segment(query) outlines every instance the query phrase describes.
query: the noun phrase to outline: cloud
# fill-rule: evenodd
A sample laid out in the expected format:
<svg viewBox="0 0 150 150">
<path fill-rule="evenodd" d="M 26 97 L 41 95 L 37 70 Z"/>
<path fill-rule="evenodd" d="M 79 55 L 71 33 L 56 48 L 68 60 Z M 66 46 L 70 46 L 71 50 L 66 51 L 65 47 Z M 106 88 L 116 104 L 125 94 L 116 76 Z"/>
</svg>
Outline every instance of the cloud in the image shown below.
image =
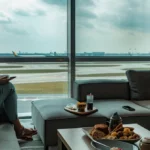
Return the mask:
<svg viewBox="0 0 150 150">
<path fill-rule="evenodd" d="M 131 0 L 133 1 L 128 0 L 121 14 L 120 19 L 119 19 L 114 22 L 116 26 L 121 27 L 119 28 L 129 29 L 145 32 L 150 32 L 150 3 L 149 1 L 145 1 L 144 3 L 141 1 L 135 0 Z"/>
<path fill-rule="evenodd" d="M 78 7 L 82 6 L 81 7 L 91 6 L 95 5 L 95 4 L 93 0 L 77 0 L 76 2 L 76 6 Z"/>
<path fill-rule="evenodd" d="M 78 27 L 82 27 L 82 28 L 86 27 L 87 28 L 94 28 L 94 26 L 92 22 L 93 22 L 93 19 L 97 19 L 97 14 L 95 14 L 94 10 L 93 12 L 93 7 L 95 7 L 95 5 L 93 1 L 89 0 L 83 1 L 84 0 L 79 0 L 77 1 L 76 2 L 76 17 L 77 15 L 76 19 Z"/>
<path fill-rule="evenodd" d="M 77 22 L 77 27 L 80 28 L 94 28 L 94 26 L 91 22 L 87 21 L 81 21 L 83 20 Z"/>
<path fill-rule="evenodd" d="M 10 17 L 6 14 L 4 12 L 0 12 L 0 24 L 10 24 L 12 21 Z"/>
<path fill-rule="evenodd" d="M 67 4 L 67 0 L 43 0 L 43 2 L 54 5 L 61 6 L 66 6 Z"/>
<path fill-rule="evenodd" d="M 32 9 L 28 8 L 24 8 L 20 9 L 16 9 L 15 8 L 14 13 L 21 16 L 42 16 L 46 15 L 46 11 L 41 9 L 36 8 Z"/>
<path fill-rule="evenodd" d="M 145 14 L 137 12 L 131 12 L 129 14 L 129 12 L 125 14 L 126 15 L 119 16 L 123 18 L 119 19 L 117 19 L 113 21 L 113 24 L 120 28 L 125 29 L 129 29 L 141 31 L 145 32 L 150 31 L 150 19 L 149 21 L 150 16 L 147 14 Z"/>
<path fill-rule="evenodd" d="M 139 7 L 143 5 L 144 4 L 142 0 L 127 0 L 126 2 L 126 6 L 133 7 L 134 7 L 134 9 Z M 146 0 L 145 1 L 146 3 Z"/>
<path fill-rule="evenodd" d="M 99 16 L 98 20 L 99 24 L 103 25 L 105 27 L 110 25 L 120 29 L 126 30 L 131 30 L 143 32 L 150 32 L 150 3 L 149 1 L 145 1 L 143 4 L 143 1 L 135 0 L 118 1 L 118 3 L 117 3 L 111 7 L 111 5 L 110 1 L 108 0 L 109 4 L 108 2 L 106 6 L 106 4 L 98 3 L 102 5 L 100 6 L 106 11 L 102 12 L 99 12 L 98 16 Z"/>
<path fill-rule="evenodd" d="M 78 8 L 76 12 L 77 16 L 80 17 L 87 18 L 88 19 L 92 19 L 97 18 L 97 15 L 89 9 L 87 9 L 83 7 L 82 8 Z"/>
<path fill-rule="evenodd" d="M 42 16 L 46 15 L 46 11 L 45 11 L 41 9 L 37 9 L 35 12 L 38 16 Z"/>
<path fill-rule="evenodd" d="M 61 6 L 67 6 L 67 0 L 42 0 L 43 2 L 54 5 Z M 95 3 L 91 0 L 77 0 L 76 3 L 78 6 L 83 6 L 84 7 L 89 5 L 93 5 Z"/>
<path fill-rule="evenodd" d="M 24 29 L 16 26 L 10 25 L 6 26 L 3 27 L 3 28 L 6 32 L 11 33 L 18 35 L 25 35 L 30 34 Z"/>
<path fill-rule="evenodd" d="M 30 12 L 26 11 L 27 10 L 22 10 L 16 9 L 18 10 L 14 10 L 15 14 L 22 16 L 30 16 L 31 15 Z"/>
<path fill-rule="evenodd" d="M 93 12 L 91 8 L 96 4 L 92 1 L 94 0 L 77 0 L 76 3 L 76 9 L 77 23 L 78 27 L 94 28 L 92 27 L 94 27 L 92 23 L 91 24 L 91 20 L 96 18 L 97 17 L 95 13 Z M 40 0 L 42 1 L 46 3 L 46 4 L 53 5 L 64 8 L 64 7 L 67 8 L 67 0 Z"/>
</svg>

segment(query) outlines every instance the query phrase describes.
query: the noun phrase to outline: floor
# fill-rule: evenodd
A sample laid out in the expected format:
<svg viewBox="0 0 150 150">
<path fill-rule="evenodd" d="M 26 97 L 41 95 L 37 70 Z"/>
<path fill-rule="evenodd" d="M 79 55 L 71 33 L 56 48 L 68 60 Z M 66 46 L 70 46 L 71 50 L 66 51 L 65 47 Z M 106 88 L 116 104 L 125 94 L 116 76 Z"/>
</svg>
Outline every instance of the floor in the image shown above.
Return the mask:
<svg viewBox="0 0 150 150">
<path fill-rule="evenodd" d="M 34 135 L 36 136 L 33 136 L 33 141 L 28 142 L 24 141 L 19 141 L 19 142 L 21 149 L 22 150 L 44 150 L 44 146 L 39 136 L 38 135 Z M 30 119 L 20 119 L 20 120 L 23 125 L 24 126 L 28 128 L 33 128 L 32 120 Z M 53 147 L 49 147 L 49 150 L 58 150 L 57 146 Z"/>
</svg>

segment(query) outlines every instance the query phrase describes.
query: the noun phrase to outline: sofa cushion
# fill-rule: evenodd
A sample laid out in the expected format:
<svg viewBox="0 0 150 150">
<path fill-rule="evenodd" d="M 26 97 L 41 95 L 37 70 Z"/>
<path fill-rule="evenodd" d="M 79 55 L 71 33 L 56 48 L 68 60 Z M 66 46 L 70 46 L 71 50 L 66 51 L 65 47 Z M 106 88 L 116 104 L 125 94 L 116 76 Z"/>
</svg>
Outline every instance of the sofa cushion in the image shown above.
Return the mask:
<svg viewBox="0 0 150 150">
<path fill-rule="evenodd" d="M 134 100 L 150 100 L 150 71 L 140 71 L 132 70 L 128 70 L 127 72 L 126 70 L 126 74 L 129 81 L 129 84 L 131 92 L 131 99 Z"/>
<path fill-rule="evenodd" d="M 129 85 L 128 81 L 122 80 L 87 80 L 85 81 L 75 81 L 74 84 L 74 98 L 78 100 L 79 101 L 86 101 L 86 95 L 90 93 L 92 93 L 94 96 L 94 100 L 107 99 L 129 99 Z"/>
<path fill-rule="evenodd" d="M 136 102 L 136 104 L 146 108 L 149 109 L 150 109 L 150 100 L 143 100 L 141 101 L 134 101 L 135 104 Z"/>
<path fill-rule="evenodd" d="M 17 138 L 16 137 L 16 136 L 13 125 L 9 124 L 1 124 L 0 127 L 0 149 L 3 150 L 20 150 L 20 149 Z"/>
<path fill-rule="evenodd" d="M 122 117 L 137 116 L 150 116 L 150 110 L 134 103 L 134 102 L 126 100 L 114 99 L 116 100 L 110 99 L 106 99 L 108 100 L 100 100 L 94 101 L 94 105 L 97 109 L 98 108 L 99 113 L 107 118 L 110 118 L 113 113 L 118 112 Z M 122 108 L 122 106 L 129 106 L 135 109 L 135 111 L 129 111 L 125 109 Z"/>
</svg>

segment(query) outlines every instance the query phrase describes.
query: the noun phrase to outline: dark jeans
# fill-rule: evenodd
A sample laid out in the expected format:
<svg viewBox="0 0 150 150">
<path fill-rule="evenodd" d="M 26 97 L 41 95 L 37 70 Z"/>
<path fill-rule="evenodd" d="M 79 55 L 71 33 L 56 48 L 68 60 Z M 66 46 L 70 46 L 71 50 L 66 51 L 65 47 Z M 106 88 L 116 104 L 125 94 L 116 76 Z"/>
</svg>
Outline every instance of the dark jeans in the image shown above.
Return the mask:
<svg viewBox="0 0 150 150">
<path fill-rule="evenodd" d="M 6 83 L 8 84 L 0 84 L 0 114 L 3 114 L 0 117 L 0 121 L 8 121 L 8 118 L 10 122 L 11 120 L 11 122 L 16 120 L 18 118 L 17 113 L 17 96 L 16 94 L 14 85 L 10 82 Z"/>
<path fill-rule="evenodd" d="M 4 113 L 2 114 L 0 114 L 0 124 L 3 123 L 11 123 L 8 118 L 6 114 Z"/>
</svg>

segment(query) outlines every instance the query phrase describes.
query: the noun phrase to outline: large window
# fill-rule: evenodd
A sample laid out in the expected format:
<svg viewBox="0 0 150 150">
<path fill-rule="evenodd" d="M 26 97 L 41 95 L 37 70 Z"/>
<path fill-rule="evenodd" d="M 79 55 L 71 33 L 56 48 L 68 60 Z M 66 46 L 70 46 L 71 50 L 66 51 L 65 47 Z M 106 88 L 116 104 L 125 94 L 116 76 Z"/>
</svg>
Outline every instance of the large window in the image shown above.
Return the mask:
<svg viewBox="0 0 150 150">
<path fill-rule="evenodd" d="M 149 69 L 150 55 L 149 47 L 150 48 L 149 40 L 150 38 L 150 24 L 149 20 L 150 14 L 150 1 L 134 0 L 116 0 L 115 2 L 112 0 L 25 0 L 12 0 L 10 3 L 9 0 L 0 0 L 0 7 L 0 68 L 1 74 L 14 75 L 18 77 L 12 81 L 15 85 L 18 96 L 18 108 L 20 113 L 30 112 L 31 100 L 51 99 L 62 96 L 64 97 L 73 96 L 73 84 L 76 75 L 76 80 L 104 79 L 126 79 L 125 72 L 128 69 L 136 69 L 140 70 L 145 69 Z"/>
<path fill-rule="evenodd" d="M 76 0 L 76 55 L 79 56 L 137 56 L 146 56 L 150 55 L 150 46 L 149 42 L 150 36 L 150 20 L 149 22 L 150 14 L 150 1 L 136 0 L 116 0 L 115 2 L 112 0 L 85 0 L 87 1 L 80 0 Z"/>
<path fill-rule="evenodd" d="M 126 79 L 125 71 L 129 69 L 143 70 L 149 70 L 149 60 L 147 63 L 144 58 L 145 57 L 150 56 L 150 46 L 149 42 L 150 36 L 150 20 L 149 22 L 150 14 L 150 1 L 134 0 L 115 0 L 117 1 L 109 0 L 85 0 L 87 1 L 80 0 L 76 0 L 76 56 L 79 58 L 80 62 L 76 62 L 76 80 L 106 79 Z M 143 57 L 143 61 L 138 61 L 140 57 Z"/>
</svg>

